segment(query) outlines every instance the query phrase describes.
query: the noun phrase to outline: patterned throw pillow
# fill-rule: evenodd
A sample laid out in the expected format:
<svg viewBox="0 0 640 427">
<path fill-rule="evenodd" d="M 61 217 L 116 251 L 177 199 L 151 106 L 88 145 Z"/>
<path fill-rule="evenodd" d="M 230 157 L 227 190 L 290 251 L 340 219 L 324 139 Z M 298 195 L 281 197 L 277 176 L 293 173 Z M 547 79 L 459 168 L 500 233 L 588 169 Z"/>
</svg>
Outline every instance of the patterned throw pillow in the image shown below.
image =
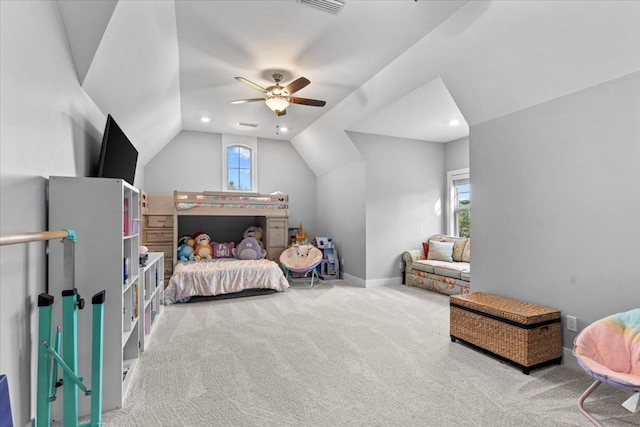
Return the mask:
<svg viewBox="0 0 640 427">
<path fill-rule="evenodd" d="M 233 251 L 234 246 L 235 248 L 235 242 L 222 243 L 214 242 L 212 244 L 213 249 L 213 253 L 212 258 L 234 258 Z"/>
<path fill-rule="evenodd" d="M 462 261 L 465 262 L 471 262 L 470 247 L 471 246 L 470 242 L 470 238 L 468 238 L 463 251 L 462 257 Z"/>
<path fill-rule="evenodd" d="M 453 252 L 454 242 L 440 242 L 432 240 L 429 243 L 428 260 L 436 260 L 448 262 L 453 262 Z"/>
</svg>

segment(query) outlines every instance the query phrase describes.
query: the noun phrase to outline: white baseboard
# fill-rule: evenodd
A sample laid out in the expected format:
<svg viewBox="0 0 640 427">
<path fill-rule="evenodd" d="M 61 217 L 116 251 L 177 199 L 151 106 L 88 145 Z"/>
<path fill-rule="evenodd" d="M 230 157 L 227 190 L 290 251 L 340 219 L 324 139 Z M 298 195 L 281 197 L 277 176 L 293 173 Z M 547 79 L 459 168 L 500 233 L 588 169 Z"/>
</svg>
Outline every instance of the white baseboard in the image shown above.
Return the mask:
<svg viewBox="0 0 640 427">
<path fill-rule="evenodd" d="M 396 285 L 401 285 L 402 283 L 402 278 L 400 277 L 396 277 L 394 278 L 388 278 L 371 280 L 367 280 L 366 283 L 366 287 L 369 288 L 385 286 Z"/>
<path fill-rule="evenodd" d="M 380 279 L 370 280 L 364 280 L 358 277 L 343 273 L 342 275 L 342 279 L 348 282 L 359 287 L 367 288 L 371 288 L 384 286 L 395 285 L 402 285 L 402 277 L 397 277 Z"/>
<path fill-rule="evenodd" d="M 366 288 L 366 281 L 355 276 L 350 275 L 345 273 L 342 273 L 342 279 L 354 285 L 359 287 Z"/>
</svg>

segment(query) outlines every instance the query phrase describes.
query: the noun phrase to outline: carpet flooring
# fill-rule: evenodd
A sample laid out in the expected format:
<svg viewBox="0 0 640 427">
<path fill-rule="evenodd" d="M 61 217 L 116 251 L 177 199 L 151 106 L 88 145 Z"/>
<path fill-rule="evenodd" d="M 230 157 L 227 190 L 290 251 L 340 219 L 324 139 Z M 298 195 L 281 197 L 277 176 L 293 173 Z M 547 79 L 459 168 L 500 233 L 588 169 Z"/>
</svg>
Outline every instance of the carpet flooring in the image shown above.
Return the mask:
<svg viewBox="0 0 640 427">
<path fill-rule="evenodd" d="M 147 351 L 141 354 L 124 407 L 104 414 L 103 426 L 543 426 L 591 426 L 577 410 L 577 398 L 592 381 L 585 373 L 563 365 L 552 365 L 523 374 L 520 369 L 461 343 L 451 343 L 448 332 L 448 298 L 425 290 L 398 285 L 368 289 L 352 286 L 343 281 L 325 281 L 310 289 L 291 289 L 287 292 L 246 298 L 179 304 L 164 307 Z M 585 404 L 605 426 L 640 426 L 640 415 L 629 412 L 620 405 L 630 395 L 602 385 Z"/>
</svg>

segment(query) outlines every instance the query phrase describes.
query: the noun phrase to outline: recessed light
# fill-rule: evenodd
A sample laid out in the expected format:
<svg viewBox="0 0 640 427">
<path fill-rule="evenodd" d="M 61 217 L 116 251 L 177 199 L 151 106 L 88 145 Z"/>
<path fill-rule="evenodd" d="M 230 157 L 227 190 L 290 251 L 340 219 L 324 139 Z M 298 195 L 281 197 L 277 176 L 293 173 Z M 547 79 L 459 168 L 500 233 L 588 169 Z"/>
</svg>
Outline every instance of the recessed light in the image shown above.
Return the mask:
<svg viewBox="0 0 640 427">
<path fill-rule="evenodd" d="M 288 130 L 288 128 L 286 127 L 280 127 L 280 130 L 283 132 L 287 132 Z"/>
<path fill-rule="evenodd" d="M 451 126 L 456 126 L 460 124 L 460 120 L 458 119 L 452 119 L 447 123 Z"/>
<path fill-rule="evenodd" d="M 200 118 L 200 120 L 205 123 L 209 123 L 211 120 L 211 118 L 204 116 Z"/>
</svg>

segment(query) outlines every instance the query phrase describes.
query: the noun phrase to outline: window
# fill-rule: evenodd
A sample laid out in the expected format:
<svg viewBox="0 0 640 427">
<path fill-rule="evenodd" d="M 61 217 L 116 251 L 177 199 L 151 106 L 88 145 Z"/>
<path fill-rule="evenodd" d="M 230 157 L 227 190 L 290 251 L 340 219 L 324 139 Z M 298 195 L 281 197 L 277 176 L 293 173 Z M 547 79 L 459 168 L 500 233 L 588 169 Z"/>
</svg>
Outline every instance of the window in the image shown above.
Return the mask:
<svg viewBox="0 0 640 427">
<path fill-rule="evenodd" d="M 469 169 L 461 169 L 463 170 L 450 171 L 448 174 L 449 192 L 450 196 L 449 201 L 449 233 L 456 236 L 465 237 L 470 237 L 470 226 L 471 206 Z"/>
<path fill-rule="evenodd" d="M 258 156 L 257 138 L 222 134 L 221 154 L 222 162 L 222 191 L 258 192 L 257 177 L 257 154 Z"/>
<path fill-rule="evenodd" d="M 238 145 L 227 146 L 227 190 L 232 191 L 253 191 L 252 180 L 252 151 L 250 148 Z"/>
</svg>

